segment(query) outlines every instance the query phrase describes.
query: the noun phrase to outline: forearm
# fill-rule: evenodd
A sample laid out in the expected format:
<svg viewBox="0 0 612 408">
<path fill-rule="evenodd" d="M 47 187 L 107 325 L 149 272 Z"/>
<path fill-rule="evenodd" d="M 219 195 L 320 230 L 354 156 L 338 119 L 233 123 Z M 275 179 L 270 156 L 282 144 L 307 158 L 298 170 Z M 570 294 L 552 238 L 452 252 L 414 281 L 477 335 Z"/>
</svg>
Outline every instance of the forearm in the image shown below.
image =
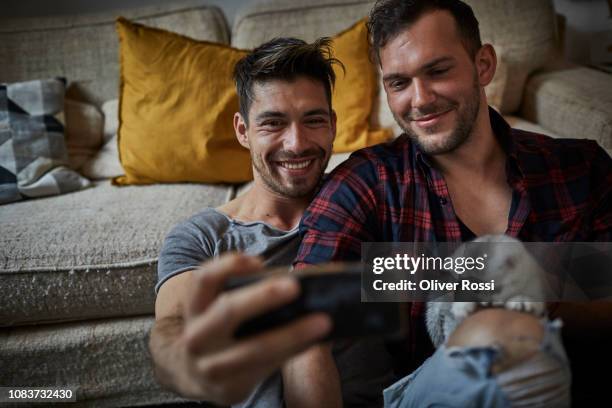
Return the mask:
<svg viewBox="0 0 612 408">
<path fill-rule="evenodd" d="M 234 276 L 243 276 L 260 271 L 263 267 L 259 259 L 236 254 L 230 254 L 202 265 L 199 270 L 189 275 L 181 274 L 168 280 L 160 289 L 156 302 L 156 312 L 157 320 L 151 332 L 149 345 L 158 381 L 164 386 L 187 398 L 224 405 L 239 403 L 249 396 L 258 384 L 280 368 L 286 359 L 297 354 L 327 334 L 332 326 L 329 318 L 321 314 L 306 316 L 279 328 L 244 339 L 235 339 L 235 331 L 242 323 L 254 317 L 279 308 L 296 299 L 299 294 L 299 283 L 291 277 L 276 277 L 229 291 L 223 290 L 227 281 Z"/>
<path fill-rule="evenodd" d="M 342 407 L 342 399 L 339 375 L 331 351 L 331 345 L 318 345 L 312 347 L 305 352 L 288 361 L 283 367 L 282 371 L 284 396 L 287 407 L 292 408 L 323 407 Z"/>
<path fill-rule="evenodd" d="M 181 363 L 185 358 L 183 351 L 185 349 L 178 346 L 184 326 L 184 322 L 183 317 L 176 317 L 166 317 L 156 321 L 151 333 L 149 341 L 149 347 L 153 362 L 155 376 L 161 385 L 181 395 L 188 397 L 189 390 L 184 389 L 184 383 L 180 380 L 184 375 L 184 370 L 181 366 Z"/>
</svg>

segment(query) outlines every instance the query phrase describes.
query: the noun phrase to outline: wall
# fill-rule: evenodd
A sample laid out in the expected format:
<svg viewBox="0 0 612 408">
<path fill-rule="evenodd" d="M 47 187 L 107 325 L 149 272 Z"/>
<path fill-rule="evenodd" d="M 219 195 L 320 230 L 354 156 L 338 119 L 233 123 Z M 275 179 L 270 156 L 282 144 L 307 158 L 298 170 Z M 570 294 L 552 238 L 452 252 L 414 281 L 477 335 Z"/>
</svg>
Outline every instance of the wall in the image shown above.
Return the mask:
<svg viewBox="0 0 612 408">
<path fill-rule="evenodd" d="M 579 63 L 601 62 L 598 55 L 606 45 L 612 45 L 610 34 L 612 34 L 612 17 L 610 17 L 610 11 L 606 0 L 554 0 L 555 9 L 558 14 L 564 15 L 566 19 L 565 38 L 565 49 L 566 57 L 571 61 Z"/>
</svg>

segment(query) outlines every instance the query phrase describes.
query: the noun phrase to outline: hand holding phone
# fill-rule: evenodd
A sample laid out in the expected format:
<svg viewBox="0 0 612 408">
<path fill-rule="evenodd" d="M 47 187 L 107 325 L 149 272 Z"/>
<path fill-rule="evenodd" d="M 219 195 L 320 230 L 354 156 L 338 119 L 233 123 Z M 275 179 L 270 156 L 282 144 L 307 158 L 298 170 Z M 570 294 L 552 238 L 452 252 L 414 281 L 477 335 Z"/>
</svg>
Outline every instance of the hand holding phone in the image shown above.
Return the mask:
<svg viewBox="0 0 612 408">
<path fill-rule="evenodd" d="M 247 337 L 288 323 L 298 318 L 314 312 L 324 312 L 332 318 L 333 327 L 327 339 L 332 339 L 378 335 L 390 336 L 401 334 L 404 327 L 403 309 L 399 303 L 385 303 L 361 302 L 361 263 L 331 263 L 311 267 L 296 271 L 291 271 L 287 268 L 270 269 L 258 275 L 231 281 L 226 287 L 227 291 L 274 276 L 291 273 L 298 280 L 300 287 L 300 294 L 293 302 L 248 320 L 241 324 L 234 333 L 237 338 Z"/>
</svg>

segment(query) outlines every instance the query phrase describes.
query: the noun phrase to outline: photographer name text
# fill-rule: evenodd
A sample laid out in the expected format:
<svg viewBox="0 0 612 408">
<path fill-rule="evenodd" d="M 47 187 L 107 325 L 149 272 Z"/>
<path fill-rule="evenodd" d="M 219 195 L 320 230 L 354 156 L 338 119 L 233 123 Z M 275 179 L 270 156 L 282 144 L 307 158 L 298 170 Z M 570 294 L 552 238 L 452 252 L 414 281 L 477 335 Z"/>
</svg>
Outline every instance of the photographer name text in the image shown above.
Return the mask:
<svg viewBox="0 0 612 408">
<path fill-rule="evenodd" d="M 495 291 L 495 281 L 491 280 L 488 282 L 475 282 L 467 279 L 463 279 L 459 282 L 441 282 L 437 280 L 430 280 L 424 279 L 417 282 L 405 279 L 397 282 L 385 282 L 381 279 L 373 280 L 373 288 L 377 291 L 415 291 L 419 290 L 424 291 L 435 291 L 443 292 L 463 290 L 464 291 Z"/>
</svg>

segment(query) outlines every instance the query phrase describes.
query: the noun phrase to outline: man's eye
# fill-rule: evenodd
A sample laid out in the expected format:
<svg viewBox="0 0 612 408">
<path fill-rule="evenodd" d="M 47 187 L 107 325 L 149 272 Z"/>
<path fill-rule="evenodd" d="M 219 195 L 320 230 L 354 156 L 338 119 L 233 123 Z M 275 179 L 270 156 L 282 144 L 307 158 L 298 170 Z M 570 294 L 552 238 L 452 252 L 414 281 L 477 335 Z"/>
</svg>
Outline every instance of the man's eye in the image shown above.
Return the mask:
<svg viewBox="0 0 612 408">
<path fill-rule="evenodd" d="M 449 68 L 444 68 L 440 69 L 434 69 L 430 71 L 430 75 L 435 76 L 441 75 L 449 71 Z"/>
<path fill-rule="evenodd" d="M 403 80 L 394 80 L 389 83 L 390 88 L 394 90 L 400 90 L 406 87 L 406 85 L 407 81 Z"/>
<path fill-rule="evenodd" d="M 281 126 L 282 124 L 283 123 L 279 120 L 270 120 L 262 123 L 261 126 L 266 127 L 276 128 Z"/>
<path fill-rule="evenodd" d="M 310 124 L 316 124 L 314 125 L 320 124 L 324 124 L 327 122 L 326 119 L 322 118 L 312 118 L 305 121 L 307 122 L 305 123 Z"/>
</svg>

